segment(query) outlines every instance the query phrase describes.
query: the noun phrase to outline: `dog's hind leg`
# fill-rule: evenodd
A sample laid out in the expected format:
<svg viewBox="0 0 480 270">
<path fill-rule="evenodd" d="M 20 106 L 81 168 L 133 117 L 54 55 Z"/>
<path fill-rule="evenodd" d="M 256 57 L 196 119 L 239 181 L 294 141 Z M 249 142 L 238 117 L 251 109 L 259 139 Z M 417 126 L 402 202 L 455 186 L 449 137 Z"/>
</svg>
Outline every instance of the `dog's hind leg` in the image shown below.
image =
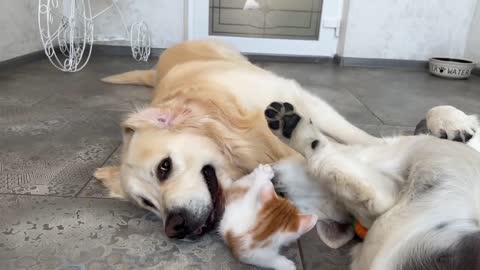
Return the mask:
<svg viewBox="0 0 480 270">
<path fill-rule="evenodd" d="M 470 141 L 480 127 L 480 124 L 476 115 L 468 115 L 456 108 L 451 106 L 438 106 L 428 110 L 426 117 L 426 129 L 435 136 L 443 139 L 447 139 L 464 143 Z"/>
</svg>

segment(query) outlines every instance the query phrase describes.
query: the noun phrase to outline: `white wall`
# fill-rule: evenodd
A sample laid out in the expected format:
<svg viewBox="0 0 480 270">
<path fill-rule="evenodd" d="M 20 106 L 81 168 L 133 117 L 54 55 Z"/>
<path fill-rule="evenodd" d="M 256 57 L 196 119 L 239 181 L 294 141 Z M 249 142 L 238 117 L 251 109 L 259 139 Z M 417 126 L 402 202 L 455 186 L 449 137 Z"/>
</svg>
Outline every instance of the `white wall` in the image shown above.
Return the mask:
<svg viewBox="0 0 480 270">
<path fill-rule="evenodd" d="M 16 0 L 12 1 L 2 0 L 0 4 L 0 61 L 2 61 L 37 51 L 42 49 L 37 22 L 37 10 L 38 1 L 28 0 Z"/>
<path fill-rule="evenodd" d="M 477 67 L 480 67 L 480 1 L 478 1 L 477 4 L 472 22 L 470 26 L 470 30 L 468 36 L 465 56 L 466 58 L 474 61 L 477 63 Z"/>
<path fill-rule="evenodd" d="M 420 60 L 426 60 L 433 56 L 463 57 L 467 43 L 467 37 L 477 0 L 367 0 L 347 0 L 348 15 L 343 26 L 344 36 L 338 52 L 344 57 L 374 58 Z"/>
<path fill-rule="evenodd" d="M 150 28 L 152 40 L 152 48 L 165 48 L 184 40 L 186 35 L 185 26 L 185 17 L 186 9 L 184 0 L 120 0 L 119 5 L 124 12 L 127 25 L 139 20 L 144 20 Z M 34 0 L 0 0 L 0 44 L 0 61 L 2 61 L 43 49 L 40 39 L 37 19 L 38 1 Z M 97 35 L 119 36 L 124 34 L 123 25 L 120 18 L 116 12 L 112 9 L 96 18 L 94 22 L 94 34 Z M 94 14 L 99 12 L 110 4 L 112 0 L 92 0 L 92 10 Z M 102 44 L 129 45 L 129 42 L 102 42 Z"/>
<path fill-rule="evenodd" d="M 480 0 L 369 0 L 345 0 L 344 21 L 338 51 L 340 55 L 347 57 L 423 60 L 436 55 L 470 58 L 480 63 L 480 4 Z M 143 19 L 150 26 L 153 48 L 164 48 L 185 40 L 186 36 L 186 6 L 184 0 L 121 0 L 119 3 L 126 16 L 127 24 Z M 0 61 L 26 54 L 42 49 L 37 26 L 37 1 L 29 0 L 4 1 L 0 1 L 0 33 L 3 38 L 0 39 Z M 117 14 L 111 10 L 95 19 L 95 34 L 104 35 L 119 35 L 124 34 L 121 21 Z M 94 14 L 109 5 L 110 0 L 93 0 L 92 2 Z M 117 44 L 128 45 L 128 42 L 106 42 L 106 44 Z"/>
<path fill-rule="evenodd" d="M 186 8 L 184 0 L 122 0 L 117 2 L 124 13 L 127 26 L 134 22 L 142 20 L 146 22 L 150 29 L 152 41 L 152 48 L 165 48 L 184 40 L 186 35 L 185 26 L 185 20 Z M 95 21 L 95 35 L 123 35 L 123 27 L 120 17 L 112 9 L 96 18 Z M 92 3 L 92 10 L 94 14 L 102 10 L 110 4 L 112 0 L 95 0 L 90 2 Z M 106 42 L 106 44 L 129 45 L 129 42 Z"/>
</svg>

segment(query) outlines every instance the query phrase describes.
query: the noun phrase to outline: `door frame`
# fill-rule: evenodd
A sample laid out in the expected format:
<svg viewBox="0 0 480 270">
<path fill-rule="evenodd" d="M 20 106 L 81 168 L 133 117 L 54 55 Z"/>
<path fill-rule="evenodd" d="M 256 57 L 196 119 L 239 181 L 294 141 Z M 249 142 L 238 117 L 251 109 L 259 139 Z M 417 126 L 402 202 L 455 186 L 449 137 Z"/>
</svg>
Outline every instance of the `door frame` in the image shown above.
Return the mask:
<svg viewBox="0 0 480 270">
<path fill-rule="evenodd" d="M 323 0 L 321 17 L 319 29 L 319 40 L 307 40 L 279 39 L 248 37 L 222 36 L 215 36 L 209 35 L 209 0 L 186 0 L 187 8 L 186 21 L 187 19 L 187 27 L 186 31 L 188 40 L 199 39 L 213 39 L 222 40 L 233 45 L 238 48 L 241 52 L 249 54 L 270 55 L 299 56 L 321 56 L 332 57 L 336 54 L 337 50 L 341 17 L 342 14 L 343 0 Z"/>
</svg>

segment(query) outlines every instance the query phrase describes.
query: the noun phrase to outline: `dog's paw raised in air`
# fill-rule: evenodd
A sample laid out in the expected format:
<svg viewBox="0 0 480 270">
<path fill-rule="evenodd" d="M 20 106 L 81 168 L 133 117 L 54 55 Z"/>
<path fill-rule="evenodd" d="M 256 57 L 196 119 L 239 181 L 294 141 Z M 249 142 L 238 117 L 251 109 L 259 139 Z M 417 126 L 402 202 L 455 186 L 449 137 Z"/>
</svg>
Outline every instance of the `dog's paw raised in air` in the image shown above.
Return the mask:
<svg viewBox="0 0 480 270">
<path fill-rule="evenodd" d="M 300 122 L 301 118 L 294 110 L 293 105 L 287 102 L 282 103 L 278 102 L 272 102 L 267 108 L 264 113 L 269 127 L 277 136 L 287 138 L 285 139 L 290 139 L 294 130 L 299 122 Z"/>
<path fill-rule="evenodd" d="M 479 124 L 476 116 L 468 115 L 452 106 L 438 106 L 429 110 L 426 117 L 426 125 L 429 132 L 439 138 L 465 143 L 469 141 L 475 134 L 478 128 Z"/>
<path fill-rule="evenodd" d="M 285 143 L 300 153 L 305 156 L 309 156 L 313 150 L 317 150 L 319 145 L 325 146 L 325 141 L 322 135 L 315 128 L 311 121 L 307 121 L 298 114 L 292 104 L 288 103 L 272 102 L 267 108 L 264 113 L 269 127 L 274 134 Z"/>
</svg>

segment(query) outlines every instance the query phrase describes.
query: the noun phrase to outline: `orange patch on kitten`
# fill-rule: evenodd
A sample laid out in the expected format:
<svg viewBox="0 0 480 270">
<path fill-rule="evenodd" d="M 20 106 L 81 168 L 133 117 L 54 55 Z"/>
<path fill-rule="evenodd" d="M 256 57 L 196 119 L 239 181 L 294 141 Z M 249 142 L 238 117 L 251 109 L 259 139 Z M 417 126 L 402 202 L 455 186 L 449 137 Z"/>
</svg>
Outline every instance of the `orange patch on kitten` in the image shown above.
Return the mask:
<svg viewBox="0 0 480 270">
<path fill-rule="evenodd" d="M 274 175 L 273 169 L 267 165 L 261 165 L 251 173 L 237 180 L 225 191 L 225 210 L 219 227 L 219 231 L 235 257 L 242 262 L 259 266 L 285 270 L 292 270 L 296 269 L 295 263 L 279 254 L 280 247 L 294 241 L 314 227 L 318 216 L 301 214 L 291 202 L 276 195 L 271 179 Z"/>
<path fill-rule="evenodd" d="M 251 231 L 254 241 L 263 241 L 272 236 L 276 232 L 281 231 L 296 232 L 299 228 L 300 218 L 300 214 L 296 207 L 286 199 L 279 197 L 274 193 L 270 193 L 271 198 L 266 201 L 258 214 L 257 223 Z"/>
<path fill-rule="evenodd" d="M 242 238 L 241 237 L 237 237 L 233 235 L 232 231 L 228 230 L 230 231 L 227 231 L 224 237 L 225 237 L 225 240 L 230 248 L 234 256 L 234 257 L 238 258 L 239 256 L 239 248 L 241 245 Z"/>
</svg>

